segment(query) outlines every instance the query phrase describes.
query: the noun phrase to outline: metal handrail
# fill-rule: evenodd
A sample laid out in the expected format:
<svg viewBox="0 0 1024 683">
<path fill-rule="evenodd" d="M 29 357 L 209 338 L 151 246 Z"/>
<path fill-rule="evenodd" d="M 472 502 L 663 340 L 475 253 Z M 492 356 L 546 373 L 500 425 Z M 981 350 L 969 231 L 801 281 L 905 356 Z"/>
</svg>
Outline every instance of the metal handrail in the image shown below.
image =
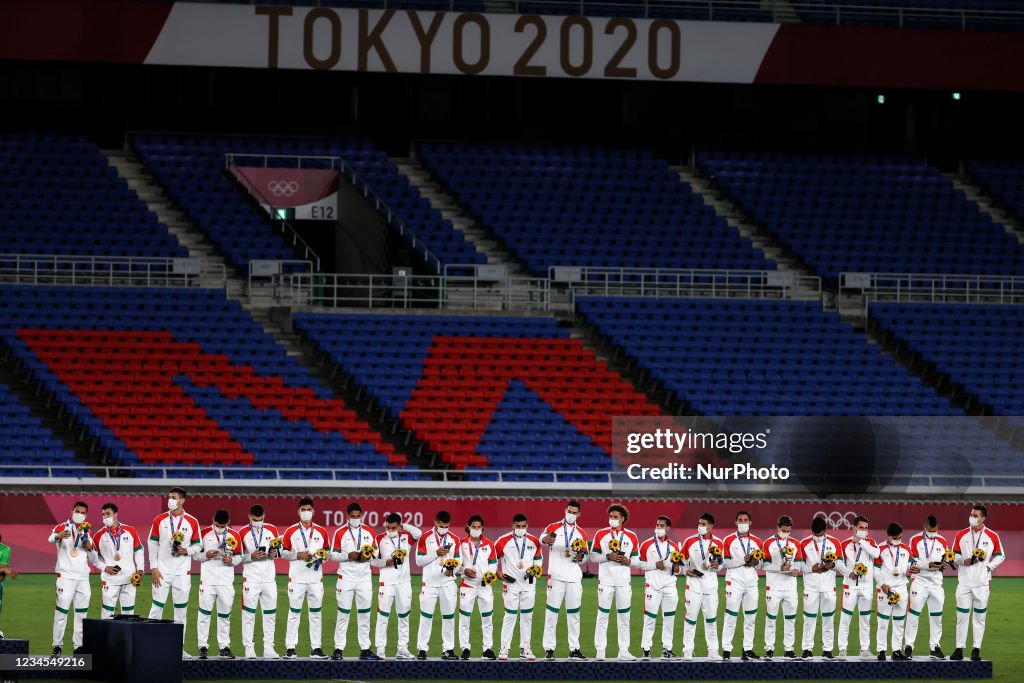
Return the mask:
<svg viewBox="0 0 1024 683">
<path fill-rule="evenodd" d="M 263 159 L 264 167 L 269 168 L 270 159 L 282 159 L 293 160 L 297 164 L 296 168 L 302 168 L 303 160 L 314 160 L 318 162 L 329 162 L 331 168 L 345 175 L 354 188 L 362 194 L 387 221 L 391 225 L 416 249 L 422 253 L 426 261 L 439 273 L 442 268 L 441 261 L 402 219 L 376 192 L 370 185 L 345 158 L 339 155 L 306 155 L 226 153 L 225 158 L 226 168 L 234 164 L 234 160 L 238 157 Z M 316 271 L 320 270 L 318 259 Z"/>
<path fill-rule="evenodd" d="M 1024 277 L 991 275 L 889 273 L 865 273 L 843 272 L 839 278 L 840 293 L 849 296 L 861 296 L 865 312 L 872 302 L 903 302 L 979 304 L 1024 304 Z"/>
<path fill-rule="evenodd" d="M 212 271 L 204 260 L 191 258 L 40 254 L 0 254 L 0 281 L 15 284 L 53 284 L 79 286 L 117 286 L 121 285 L 155 287 L 213 286 L 209 280 L 213 279 L 224 289 L 227 285 L 227 270 L 225 264 L 217 264 Z"/>
<path fill-rule="evenodd" d="M 248 176 L 239 169 L 238 176 L 244 180 L 244 185 L 250 194 L 258 198 L 262 203 L 266 203 L 271 208 L 271 222 L 278 222 L 282 233 L 291 237 L 293 249 L 300 244 L 303 249 L 303 257 L 314 262 L 316 270 L 320 270 L 320 257 L 295 229 L 286 218 L 277 218 L 276 207 L 262 193 Z M 226 165 L 229 169 L 234 164 L 230 162 L 236 156 L 255 156 L 249 155 L 227 153 L 226 158 Z"/>
<path fill-rule="evenodd" d="M 680 12 L 679 19 L 731 21 L 762 20 L 766 13 L 771 13 L 773 20 L 782 12 L 831 17 L 830 24 L 843 25 L 853 19 L 875 18 L 892 21 L 897 27 L 906 28 L 909 20 L 933 20 L 951 22 L 946 28 L 953 28 L 953 21 L 960 30 L 970 30 L 972 22 L 1006 23 L 1008 28 L 1024 29 L 1024 11 L 978 8 L 966 6 L 946 8 L 905 5 L 878 6 L 850 3 L 798 1 L 785 3 L 765 3 L 761 0 L 659 0 L 655 3 L 650 0 L 643 0 L 642 4 L 610 0 L 514 0 L 504 8 L 490 8 L 490 13 L 537 14 L 563 14 L 608 16 L 618 9 L 632 17 L 642 8 L 644 18 L 652 18 L 652 9 L 657 11 L 657 18 L 669 17 L 672 11 Z M 365 7 L 372 9 L 406 9 L 405 6 L 396 8 L 390 0 L 367 0 Z M 472 9 L 469 5 L 461 6 L 454 0 L 448 0 L 446 11 L 468 11 Z M 324 6 L 323 0 L 315 0 L 310 4 Z M 251 0 L 252 5 L 260 4 L 260 0 Z M 195 2 L 204 0 L 185 0 Z"/>
<path fill-rule="evenodd" d="M 757 270 L 633 268 L 553 266 L 549 269 L 549 279 L 554 283 L 562 283 L 576 295 L 667 297 L 697 296 L 726 297 L 743 295 L 747 298 L 796 298 L 821 297 L 822 287 L 821 277 L 803 275 L 790 271 Z"/>
</svg>

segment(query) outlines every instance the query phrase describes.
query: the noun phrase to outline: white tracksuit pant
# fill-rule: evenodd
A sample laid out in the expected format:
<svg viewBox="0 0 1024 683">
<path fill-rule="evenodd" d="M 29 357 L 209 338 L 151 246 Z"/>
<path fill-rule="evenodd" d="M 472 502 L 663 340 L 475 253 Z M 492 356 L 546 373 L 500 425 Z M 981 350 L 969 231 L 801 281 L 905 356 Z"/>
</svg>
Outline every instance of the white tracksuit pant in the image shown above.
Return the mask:
<svg viewBox="0 0 1024 683">
<path fill-rule="evenodd" d="M 91 587 L 88 579 L 80 580 L 75 580 L 60 577 L 56 578 L 56 602 L 53 625 L 53 647 L 62 647 L 66 629 L 69 612 L 74 609 L 74 616 L 72 640 L 74 649 L 81 647 L 83 642 L 83 621 L 87 614 L 91 598 Z"/>
<path fill-rule="evenodd" d="M 563 600 L 566 607 L 568 640 L 569 650 L 575 650 L 580 648 L 580 611 L 582 600 L 582 584 L 577 582 L 569 583 L 561 580 L 549 579 L 547 585 L 546 608 L 543 641 L 544 650 L 555 650 L 557 642 L 556 633 L 559 614 Z"/>
<path fill-rule="evenodd" d="M 766 591 L 765 650 L 775 650 L 777 620 L 780 612 L 783 618 L 783 643 L 785 651 L 793 650 L 795 646 L 795 627 L 798 608 L 798 592 L 794 589 L 783 591 Z"/>
<path fill-rule="evenodd" d="M 389 617 L 393 606 L 398 622 L 397 633 L 397 651 L 408 651 L 410 629 L 409 620 L 412 604 L 412 595 L 411 584 L 408 580 L 400 584 L 380 585 L 378 592 L 378 609 L 375 630 L 375 637 L 377 654 L 384 657 L 387 643 Z"/>
<path fill-rule="evenodd" d="M 956 593 L 956 607 L 957 611 L 956 632 L 956 648 L 966 648 L 969 621 L 973 621 L 973 647 L 980 648 L 984 637 L 987 610 L 990 594 L 990 587 L 986 586 L 973 588 L 958 586 Z M 973 609 L 973 620 L 971 613 Z"/>
<path fill-rule="evenodd" d="M 119 602 L 121 606 L 121 614 L 126 615 L 134 614 L 137 592 L 137 588 L 129 583 L 125 584 L 112 585 L 106 581 L 101 581 L 101 598 L 102 602 L 101 619 L 109 619 L 113 617 Z"/>
<path fill-rule="evenodd" d="M 803 650 L 814 650 L 815 637 L 817 628 L 818 615 L 821 614 L 823 651 L 832 651 L 834 644 L 834 618 L 837 602 L 837 597 L 835 587 L 829 590 L 819 591 L 804 591 L 804 613 L 802 637 L 803 645 Z"/>
<path fill-rule="evenodd" d="M 741 608 L 743 612 L 743 640 L 742 645 L 743 651 L 751 651 L 754 647 L 756 616 L 758 610 L 759 594 L 759 589 L 757 585 L 746 588 L 733 584 L 727 579 L 726 584 L 726 601 L 722 639 L 722 648 L 731 652 L 733 648 L 735 628 Z"/>
<path fill-rule="evenodd" d="M 902 650 L 904 642 L 904 630 L 908 604 L 908 587 L 904 585 L 895 585 L 891 588 L 899 593 L 900 597 L 899 602 L 893 605 L 888 605 L 888 595 L 879 591 L 876 596 L 877 606 L 877 617 L 876 650 L 881 651 L 887 650 L 889 625 L 892 621 L 892 640 L 891 647 L 893 651 Z"/>
<path fill-rule="evenodd" d="M 596 620 L 594 639 L 595 648 L 599 651 L 604 651 L 607 645 L 609 616 L 614 602 L 618 634 L 618 650 L 620 654 L 628 653 L 630 644 L 630 615 L 632 596 L 632 586 L 606 586 L 599 583 L 598 588 L 598 612 Z"/>
<path fill-rule="evenodd" d="M 916 581 L 911 584 L 909 605 L 904 640 L 906 645 L 914 646 L 917 636 L 919 625 L 919 620 L 923 612 L 927 609 L 929 620 L 929 651 L 940 645 L 942 634 L 942 623 L 945 595 L 943 586 L 930 586 Z"/>
<path fill-rule="evenodd" d="M 484 650 L 493 648 L 493 624 L 494 598 L 492 586 L 482 586 L 478 587 L 459 587 L 459 624 L 458 633 L 460 650 L 470 648 L 470 628 L 474 606 L 478 605 L 481 617 L 482 646 Z"/>
<path fill-rule="evenodd" d="M 299 628 L 303 603 L 308 605 L 310 645 L 312 649 L 322 648 L 322 610 L 324 590 L 322 582 L 306 584 L 301 584 L 289 582 L 287 590 L 289 603 L 289 611 L 286 628 L 286 649 L 295 649 L 297 645 Z"/>
<path fill-rule="evenodd" d="M 371 625 L 372 591 L 372 581 L 368 579 L 363 581 L 350 581 L 343 578 L 337 582 L 336 590 L 337 608 L 338 612 L 334 637 L 334 648 L 342 650 L 346 648 L 349 620 L 354 600 L 357 613 L 357 637 L 360 650 L 368 650 L 371 645 L 370 629 Z"/>
<path fill-rule="evenodd" d="M 262 608 L 263 618 L 263 630 L 264 652 L 274 650 L 276 623 L 276 610 L 278 599 L 278 588 L 276 582 L 270 582 L 256 583 L 244 581 L 242 599 L 242 641 L 245 649 L 254 649 L 256 615 L 258 606 Z"/>
<path fill-rule="evenodd" d="M 504 584 L 502 592 L 503 596 L 504 612 L 500 641 L 500 646 L 502 650 L 510 649 L 517 621 L 519 625 L 519 640 L 521 649 L 531 650 L 532 632 L 532 620 L 536 597 L 536 583 L 530 584 L 526 578 L 511 584 Z"/>
<path fill-rule="evenodd" d="M 838 638 L 838 650 L 845 651 L 848 647 L 850 624 L 856 610 L 859 618 L 859 634 L 860 650 L 865 651 L 870 651 L 870 620 L 873 603 L 874 592 L 870 584 L 858 587 L 853 585 L 843 590 Z"/>
<path fill-rule="evenodd" d="M 670 651 L 673 647 L 675 615 L 678 605 L 678 595 L 677 586 L 673 583 L 658 589 L 645 587 L 644 618 L 641 645 L 642 650 L 651 650 L 652 646 L 658 611 L 662 610 L 662 648 Z"/>
<path fill-rule="evenodd" d="M 230 622 L 235 594 L 234 585 L 203 585 L 201 581 L 199 592 L 199 611 L 197 621 L 197 638 L 199 647 L 208 647 L 210 622 L 215 610 L 217 619 L 217 640 L 220 649 L 230 647 Z"/>
<path fill-rule="evenodd" d="M 454 650 L 455 642 L 455 616 L 457 597 L 457 585 L 453 582 L 442 587 L 436 586 L 423 586 L 421 590 L 420 602 L 421 614 L 418 628 L 417 649 L 429 652 L 429 648 L 433 627 L 435 606 L 440 603 L 442 643 L 442 647 L 444 651 Z"/>
<path fill-rule="evenodd" d="M 152 604 L 149 615 L 149 619 L 162 619 L 166 602 L 169 594 L 172 600 L 173 610 L 173 622 L 183 624 L 183 643 L 187 624 L 187 610 L 190 597 L 192 581 L 191 576 L 187 574 L 170 576 L 163 574 L 160 587 L 152 587 Z"/>
<path fill-rule="evenodd" d="M 685 590 L 685 615 L 683 639 L 683 645 L 684 653 L 693 653 L 697 622 L 700 614 L 704 614 L 704 632 L 709 654 L 719 654 L 719 641 L 717 627 L 717 615 L 719 599 L 717 593 L 705 594 L 692 590 Z"/>
</svg>

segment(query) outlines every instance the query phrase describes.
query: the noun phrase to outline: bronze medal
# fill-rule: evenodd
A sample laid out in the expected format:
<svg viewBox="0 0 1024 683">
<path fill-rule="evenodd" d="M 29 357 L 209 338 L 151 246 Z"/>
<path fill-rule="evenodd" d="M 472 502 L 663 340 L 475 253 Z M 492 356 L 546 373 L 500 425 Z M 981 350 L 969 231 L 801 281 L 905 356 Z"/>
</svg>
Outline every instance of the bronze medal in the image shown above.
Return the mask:
<svg viewBox="0 0 1024 683">
<path fill-rule="evenodd" d="M 78 557 L 79 553 L 77 549 L 73 549 L 70 553 L 70 556 L 73 557 Z"/>
<path fill-rule="evenodd" d="M 115 561 L 119 561 L 121 560 L 121 556 L 120 553 L 115 553 L 114 558 Z"/>
</svg>

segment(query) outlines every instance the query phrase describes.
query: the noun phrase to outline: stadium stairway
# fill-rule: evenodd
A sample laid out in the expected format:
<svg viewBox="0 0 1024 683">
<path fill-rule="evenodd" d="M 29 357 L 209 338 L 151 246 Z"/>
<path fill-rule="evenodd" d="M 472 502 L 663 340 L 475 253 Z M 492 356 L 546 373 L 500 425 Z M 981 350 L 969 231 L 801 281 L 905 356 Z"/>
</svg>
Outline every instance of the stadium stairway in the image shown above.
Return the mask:
<svg viewBox="0 0 1024 683">
<path fill-rule="evenodd" d="M 444 186 L 414 153 L 410 157 L 392 158 L 399 170 L 431 205 L 453 224 L 478 251 L 484 255 L 489 265 L 504 265 L 507 269 L 508 275 L 514 277 L 528 275 L 526 269 L 509 251 L 496 236 L 477 220 L 472 217 L 467 209 L 459 203 Z"/>
<path fill-rule="evenodd" d="M 1002 226 L 1005 231 L 1017 238 L 1018 242 L 1024 245 L 1024 218 L 1018 216 L 1010 209 L 1006 207 L 985 188 L 982 181 L 971 174 L 969 170 L 965 169 L 954 173 L 944 173 L 943 177 L 948 178 L 955 188 L 964 192 L 968 200 L 975 202 L 981 210 L 989 214 L 994 222 Z"/>
<path fill-rule="evenodd" d="M 227 293 L 229 297 L 240 299 L 246 294 L 246 280 L 231 265 L 228 261 L 194 224 L 184 211 L 169 197 L 164 189 L 146 169 L 131 150 L 102 150 L 118 174 L 169 230 L 179 243 L 188 250 L 190 257 L 199 259 L 204 263 L 204 270 L 215 274 L 223 267 L 226 273 Z M 207 279 L 201 282 L 202 286 L 221 287 L 224 283 Z"/>
</svg>

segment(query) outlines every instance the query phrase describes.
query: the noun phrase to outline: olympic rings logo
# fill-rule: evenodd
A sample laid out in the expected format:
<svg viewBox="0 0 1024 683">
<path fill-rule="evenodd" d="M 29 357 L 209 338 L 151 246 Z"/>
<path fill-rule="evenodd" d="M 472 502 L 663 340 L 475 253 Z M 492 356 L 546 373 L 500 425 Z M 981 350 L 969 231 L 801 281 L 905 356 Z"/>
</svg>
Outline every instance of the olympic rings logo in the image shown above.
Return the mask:
<svg viewBox="0 0 1024 683">
<path fill-rule="evenodd" d="M 267 188 L 273 195 L 278 197 L 283 196 L 290 197 L 298 191 L 299 185 L 297 181 L 284 181 L 272 180 L 267 183 Z"/>
<path fill-rule="evenodd" d="M 850 529 L 854 526 L 853 521 L 856 517 L 856 513 L 847 511 L 845 514 L 838 511 L 827 513 L 823 511 L 819 511 L 814 514 L 812 518 L 823 518 L 831 529 Z"/>
</svg>

